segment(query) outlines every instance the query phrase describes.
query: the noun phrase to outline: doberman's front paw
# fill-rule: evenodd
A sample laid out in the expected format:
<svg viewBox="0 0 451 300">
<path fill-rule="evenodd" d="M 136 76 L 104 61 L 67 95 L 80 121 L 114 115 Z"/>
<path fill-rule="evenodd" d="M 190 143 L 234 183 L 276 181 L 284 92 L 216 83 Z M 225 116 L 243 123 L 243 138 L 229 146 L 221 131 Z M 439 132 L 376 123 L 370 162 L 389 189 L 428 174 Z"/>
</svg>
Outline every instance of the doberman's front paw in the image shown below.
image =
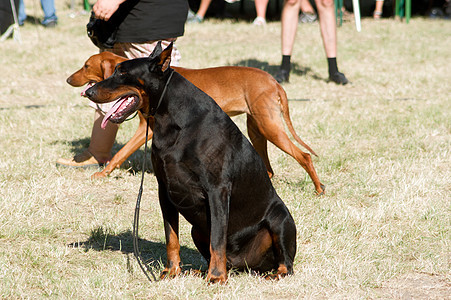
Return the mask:
<svg viewBox="0 0 451 300">
<path fill-rule="evenodd" d="M 218 283 L 221 284 L 225 284 L 227 281 L 227 274 L 225 273 L 221 274 L 217 276 L 210 273 L 209 272 L 206 279 L 209 284 L 214 284 Z"/>
</svg>

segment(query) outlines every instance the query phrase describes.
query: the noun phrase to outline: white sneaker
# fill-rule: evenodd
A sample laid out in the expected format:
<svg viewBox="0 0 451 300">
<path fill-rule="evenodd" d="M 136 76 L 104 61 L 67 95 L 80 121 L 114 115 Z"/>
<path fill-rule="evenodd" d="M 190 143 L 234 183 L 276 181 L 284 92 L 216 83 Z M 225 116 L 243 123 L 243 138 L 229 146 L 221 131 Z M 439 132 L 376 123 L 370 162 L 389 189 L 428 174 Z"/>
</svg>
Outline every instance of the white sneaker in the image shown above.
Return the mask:
<svg viewBox="0 0 451 300">
<path fill-rule="evenodd" d="M 253 22 L 253 25 L 260 26 L 266 25 L 266 21 L 265 18 L 261 17 L 256 17 Z"/>
<path fill-rule="evenodd" d="M 317 16 L 316 13 L 304 13 L 302 12 L 299 17 L 299 23 L 313 23 L 317 20 Z"/>
</svg>

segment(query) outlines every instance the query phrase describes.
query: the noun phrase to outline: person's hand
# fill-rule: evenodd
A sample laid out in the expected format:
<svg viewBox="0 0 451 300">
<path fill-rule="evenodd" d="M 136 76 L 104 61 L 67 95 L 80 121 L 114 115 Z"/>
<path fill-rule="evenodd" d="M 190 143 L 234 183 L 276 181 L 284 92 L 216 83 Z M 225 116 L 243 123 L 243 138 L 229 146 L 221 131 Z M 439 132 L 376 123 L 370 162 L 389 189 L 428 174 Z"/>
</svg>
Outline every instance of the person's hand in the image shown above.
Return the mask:
<svg viewBox="0 0 451 300">
<path fill-rule="evenodd" d="M 108 21 L 109 19 L 114 13 L 118 8 L 120 4 L 126 1 L 127 0 L 98 0 L 93 7 L 93 11 L 97 19 Z"/>
</svg>

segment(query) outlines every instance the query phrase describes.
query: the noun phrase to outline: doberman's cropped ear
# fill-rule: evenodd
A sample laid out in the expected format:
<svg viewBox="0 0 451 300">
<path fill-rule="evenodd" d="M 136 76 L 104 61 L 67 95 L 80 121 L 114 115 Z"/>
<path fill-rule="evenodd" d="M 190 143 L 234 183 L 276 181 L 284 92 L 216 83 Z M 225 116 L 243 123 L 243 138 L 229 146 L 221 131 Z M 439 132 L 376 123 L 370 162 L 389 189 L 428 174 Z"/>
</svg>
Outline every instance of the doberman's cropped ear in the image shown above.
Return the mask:
<svg viewBox="0 0 451 300">
<path fill-rule="evenodd" d="M 153 59 L 159 56 L 162 52 L 161 41 L 159 41 L 155 47 L 152 52 L 149 56 L 150 59 Z"/>
<path fill-rule="evenodd" d="M 101 63 L 101 67 L 103 74 L 103 80 L 106 79 L 111 76 L 114 71 L 115 67 L 115 65 L 113 61 L 109 59 L 103 59 Z"/>
<path fill-rule="evenodd" d="M 171 57 L 173 46 L 173 42 L 171 42 L 163 51 L 160 56 L 160 60 L 158 64 L 161 69 L 162 72 L 164 72 L 170 67 Z"/>
</svg>

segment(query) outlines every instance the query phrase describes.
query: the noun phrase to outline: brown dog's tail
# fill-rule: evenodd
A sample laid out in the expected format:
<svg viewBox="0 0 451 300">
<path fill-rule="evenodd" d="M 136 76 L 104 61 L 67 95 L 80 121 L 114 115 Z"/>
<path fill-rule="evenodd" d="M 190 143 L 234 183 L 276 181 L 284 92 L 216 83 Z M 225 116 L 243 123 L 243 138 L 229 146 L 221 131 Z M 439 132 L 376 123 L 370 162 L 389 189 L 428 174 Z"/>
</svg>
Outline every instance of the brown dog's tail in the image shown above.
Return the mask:
<svg viewBox="0 0 451 300">
<path fill-rule="evenodd" d="M 280 101 L 281 109 L 282 114 L 286 124 L 290 132 L 296 141 L 309 151 L 312 155 L 318 156 L 306 143 L 302 141 L 300 137 L 296 133 L 290 118 L 287 95 L 285 91 L 278 83 L 278 93 Z"/>
</svg>

